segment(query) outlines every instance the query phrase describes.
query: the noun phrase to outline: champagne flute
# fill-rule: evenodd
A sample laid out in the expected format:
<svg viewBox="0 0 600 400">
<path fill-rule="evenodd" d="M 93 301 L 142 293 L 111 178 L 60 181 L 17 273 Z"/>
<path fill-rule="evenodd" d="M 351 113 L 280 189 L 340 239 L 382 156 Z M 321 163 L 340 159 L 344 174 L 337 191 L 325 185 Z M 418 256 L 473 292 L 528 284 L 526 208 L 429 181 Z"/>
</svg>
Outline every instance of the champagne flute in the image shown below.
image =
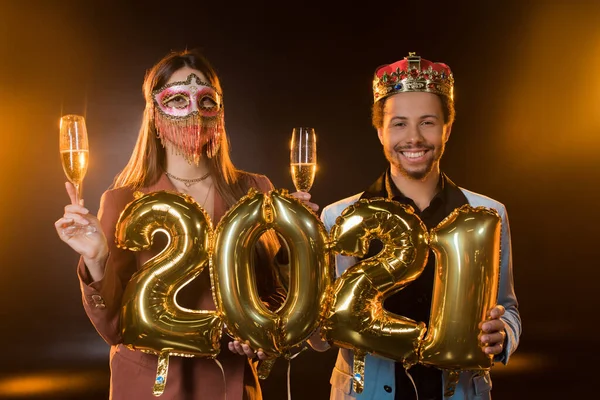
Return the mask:
<svg viewBox="0 0 600 400">
<path fill-rule="evenodd" d="M 291 143 L 290 163 L 292 179 L 297 191 L 308 192 L 311 188 L 313 184 L 315 176 L 317 164 L 316 141 L 316 136 L 314 128 L 300 127 L 293 129 Z"/>
<path fill-rule="evenodd" d="M 85 120 L 83 116 L 75 115 L 70 114 L 60 118 L 60 132 L 59 143 L 62 165 L 66 176 L 76 189 L 76 200 L 78 205 L 81 198 L 81 188 L 83 180 L 87 171 L 89 159 L 89 146 Z M 95 227 L 90 225 L 84 226 L 78 224 L 74 224 L 64 229 L 64 233 L 71 236 L 82 233 L 90 234 L 96 231 Z"/>
</svg>

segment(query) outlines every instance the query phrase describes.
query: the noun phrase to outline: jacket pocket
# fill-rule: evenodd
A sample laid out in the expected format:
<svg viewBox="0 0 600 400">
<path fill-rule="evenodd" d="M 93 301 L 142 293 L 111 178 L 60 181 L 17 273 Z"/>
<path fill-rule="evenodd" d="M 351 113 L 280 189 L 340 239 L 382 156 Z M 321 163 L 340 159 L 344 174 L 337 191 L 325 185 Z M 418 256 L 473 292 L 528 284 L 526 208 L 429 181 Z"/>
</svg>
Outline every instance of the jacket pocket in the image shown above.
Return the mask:
<svg viewBox="0 0 600 400">
<path fill-rule="evenodd" d="M 492 387 L 492 383 L 491 378 L 488 372 L 481 375 L 477 374 L 473 376 L 473 380 L 472 381 L 475 394 L 478 397 L 489 398 Z"/>
<path fill-rule="evenodd" d="M 158 363 L 158 356 L 128 349 L 125 345 L 117 345 L 114 353 L 113 357 L 117 357 L 122 360 L 133 363 L 150 370 L 156 370 Z"/>
</svg>

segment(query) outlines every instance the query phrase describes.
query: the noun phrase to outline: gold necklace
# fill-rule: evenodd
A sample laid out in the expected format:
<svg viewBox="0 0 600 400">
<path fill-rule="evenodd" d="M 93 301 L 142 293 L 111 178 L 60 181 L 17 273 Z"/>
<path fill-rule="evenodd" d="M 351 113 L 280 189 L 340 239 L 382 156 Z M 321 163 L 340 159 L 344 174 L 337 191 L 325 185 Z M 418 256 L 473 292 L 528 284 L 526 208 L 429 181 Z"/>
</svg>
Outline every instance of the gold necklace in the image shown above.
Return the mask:
<svg viewBox="0 0 600 400">
<path fill-rule="evenodd" d="M 210 172 L 209 172 L 202 176 L 198 178 L 191 179 L 181 178 L 175 176 L 166 171 L 165 172 L 165 173 L 168 177 L 184 183 L 186 187 L 189 187 L 195 184 L 204 180 L 209 176 L 210 176 Z"/>
<path fill-rule="evenodd" d="M 205 207 L 206 203 L 213 187 L 213 183 L 215 182 L 211 182 L 211 184 L 207 192 L 207 194 L 204 200 L 204 201 L 201 206 L 204 207 Z"/>
</svg>

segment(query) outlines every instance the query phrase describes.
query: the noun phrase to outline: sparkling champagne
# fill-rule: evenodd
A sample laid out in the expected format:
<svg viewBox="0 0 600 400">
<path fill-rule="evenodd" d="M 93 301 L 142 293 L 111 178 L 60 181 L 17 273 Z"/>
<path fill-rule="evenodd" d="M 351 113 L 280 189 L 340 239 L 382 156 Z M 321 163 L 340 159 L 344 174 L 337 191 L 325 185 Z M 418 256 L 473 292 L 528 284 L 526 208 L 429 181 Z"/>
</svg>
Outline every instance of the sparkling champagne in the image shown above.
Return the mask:
<svg viewBox="0 0 600 400">
<path fill-rule="evenodd" d="M 316 169 L 316 163 L 291 163 L 291 173 L 294 185 L 298 191 L 308 192 L 311 188 L 315 177 Z"/>
<path fill-rule="evenodd" d="M 71 182 L 75 185 L 81 185 L 87 171 L 89 158 L 89 150 L 62 150 L 61 155 L 62 163 L 65 174 L 69 180 Z"/>
</svg>

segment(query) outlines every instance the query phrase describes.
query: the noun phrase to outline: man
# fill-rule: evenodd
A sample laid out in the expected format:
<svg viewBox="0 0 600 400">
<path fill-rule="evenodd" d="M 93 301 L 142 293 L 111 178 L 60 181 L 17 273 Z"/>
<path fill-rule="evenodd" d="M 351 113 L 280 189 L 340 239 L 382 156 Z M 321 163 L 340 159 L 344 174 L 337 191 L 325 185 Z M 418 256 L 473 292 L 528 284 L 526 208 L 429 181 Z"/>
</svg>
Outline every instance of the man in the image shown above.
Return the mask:
<svg viewBox="0 0 600 400">
<path fill-rule="evenodd" d="M 482 351 L 494 355 L 494 360 L 506 363 L 517 347 L 521 331 L 521 325 L 513 283 L 509 225 L 505 206 L 487 197 L 459 188 L 440 169 L 440 161 L 451 132 L 454 115 L 453 89 L 454 81 L 452 73 L 447 65 L 428 61 L 412 54 L 395 63 L 377 68 L 373 83 L 374 104 L 372 110 L 372 121 L 390 165 L 380 178 L 365 191 L 327 206 L 322 213 L 322 219 L 329 232 L 342 211 L 360 199 L 386 197 L 413 207 L 428 229 L 435 227 L 455 209 L 465 204 L 495 208 L 501 216 L 501 275 L 497 306 L 490 310 L 489 319 L 482 324 Z M 351 349 L 340 349 L 331 380 L 331 399 L 416 399 L 415 388 L 419 399 L 443 399 L 448 376 L 437 368 L 416 365 L 408 371 L 414 384 L 406 373 L 402 365 L 391 360 L 367 355 L 364 374 L 364 391 L 360 394 L 354 393 L 352 385 L 353 357 Z M 402 290 L 386 299 L 384 306 L 386 310 L 418 321 L 429 321 L 436 258 L 430 253 L 427 265 L 421 276 Z M 450 399 L 489 399 L 491 387 L 489 373 L 462 372 L 454 393 Z M 338 277 L 359 259 L 337 255 L 336 272 Z M 315 349 L 323 352 L 329 345 L 314 338 L 309 341 Z M 374 242 L 365 258 L 375 255 L 382 249 Z"/>
</svg>

